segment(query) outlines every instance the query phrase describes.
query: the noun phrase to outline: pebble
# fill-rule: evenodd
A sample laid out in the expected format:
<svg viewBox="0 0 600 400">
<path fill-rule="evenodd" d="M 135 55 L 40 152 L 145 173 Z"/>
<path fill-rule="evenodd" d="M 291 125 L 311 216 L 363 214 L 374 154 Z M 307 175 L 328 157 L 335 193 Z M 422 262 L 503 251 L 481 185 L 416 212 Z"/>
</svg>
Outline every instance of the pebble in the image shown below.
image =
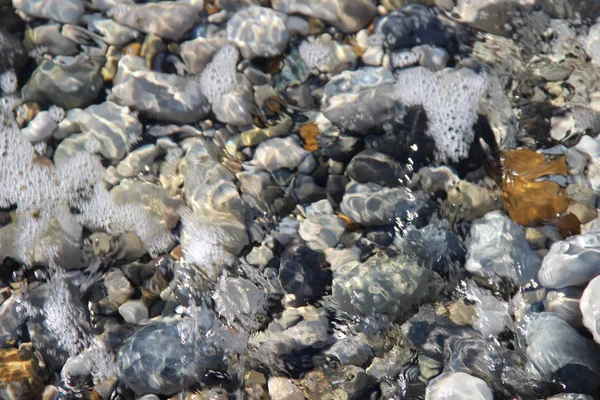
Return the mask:
<svg viewBox="0 0 600 400">
<path fill-rule="evenodd" d="M 468 398 L 475 400 L 493 400 L 493 393 L 484 381 L 478 378 L 460 372 L 458 373 L 445 373 L 435 378 L 428 384 L 425 399 L 428 400 L 459 400 Z"/>
<path fill-rule="evenodd" d="M 183 343 L 181 335 L 182 322 L 156 322 L 145 326 L 135 332 L 121 347 L 117 355 L 117 362 L 120 379 L 139 396 L 147 394 L 171 395 L 195 383 L 202 376 L 204 371 L 211 369 L 220 370 L 222 366 L 222 351 L 220 347 L 216 347 L 216 342 L 220 337 L 211 339 L 199 332 L 194 332 L 193 342 L 189 344 Z"/>
<path fill-rule="evenodd" d="M 346 33 L 356 32 L 365 26 L 375 17 L 377 10 L 374 4 L 367 0 L 325 0 L 315 4 L 309 0 L 275 0 L 271 3 L 274 9 L 280 11 L 290 14 L 302 14 L 306 16 L 324 20 L 342 31 Z"/>
<path fill-rule="evenodd" d="M 361 337 L 348 337 L 339 340 L 334 343 L 331 348 L 324 353 L 334 357 L 345 365 L 364 366 L 368 364 L 373 357 L 374 353 L 370 346 Z"/>
<path fill-rule="evenodd" d="M 600 279 L 597 277 L 590 281 L 581 296 L 579 304 L 581 314 L 583 318 L 582 321 L 584 326 L 592 333 L 594 340 L 598 343 L 600 343 L 600 333 L 598 329 L 598 310 L 600 306 L 598 303 L 598 296 L 597 291 L 600 284 Z"/>
<path fill-rule="evenodd" d="M 380 255 L 376 255 L 364 262 L 350 262 L 335 269 L 333 274 L 332 293 L 333 297 L 337 302 L 339 309 L 352 315 L 377 316 L 384 314 L 397 321 L 405 320 L 413 308 L 423 302 L 436 297 L 441 281 L 438 275 L 431 271 L 423 268 L 412 262 Z"/>
<path fill-rule="evenodd" d="M 144 58 L 128 55 L 121 58 L 118 64 L 118 72 L 114 80 L 114 84 L 108 99 L 124 106 L 129 106 L 151 118 L 182 123 L 189 123 L 196 122 L 205 117 L 209 110 L 207 99 L 202 95 L 200 85 L 195 79 L 176 75 L 152 71 L 146 68 Z"/>
<path fill-rule="evenodd" d="M 304 400 L 305 398 L 291 380 L 287 378 L 279 377 L 270 377 L 268 381 L 268 386 L 269 394 L 272 400 Z"/>
<path fill-rule="evenodd" d="M 78 53 L 77 43 L 65 37 L 61 32 L 61 24 L 45 24 L 34 28 L 31 34 L 33 43 L 38 46 L 45 46 L 50 54 L 55 55 L 74 55 Z"/>
<path fill-rule="evenodd" d="M 598 386 L 599 382 L 593 378 L 600 369 L 600 349 L 592 340 L 581 336 L 578 332 L 559 316 L 553 313 L 539 313 L 530 316 L 522 321 L 522 327 L 526 344 L 526 352 L 530 367 L 539 374 L 539 379 L 546 382 L 554 381 L 562 384 L 566 392 L 575 391 L 586 393 L 591 391 Z"/>
<path fill-rule="evenodd" d="M 470 237 L 467 241 L 467 257 L 465 268 L 472 273 L 488 278 L 492 278 L 496 276 L 507 278 L 519 285 L 526 285 L 537 280 L 537 273 L 540 268 L 540 260 L 538 256 L 529 246 L 526 240 L 524 228 L 510 220 L 506 215 L 499 211 L 488 212 L 484 217 L 474 221 L 471 226 Z"/>
<path fill-rule="evenodd" d="M 246 261 L 250 264 L 262 267 L 265 267 L 274 257 L 273 251 L 266 246 L 262 245 L 257 247 L 254 247 L 246 257 Z"/>
<path fill-rule="evenodd" d="M 393 87 L 395 79 L 391 71 L 385 68 L 365 67 L 354 71 L 346 71 L 332 77 L 323 89 L 322 106 L 322 111 L 325 117 L 339 127 L 351 130 L 364 135 L 371 129 L 394 116 L 394 106 L 397 102 L 397 97 L 394 92 Z"/>
<path fill-rule="evenodd" d="M 32 143 L 36 143 L 47 139 L 51 137 L 53 133 L 58 127 L 57 123 L 53 119 L 49 111 L 43 111 L 38 113 L 35 117 L 22 131 L 23 134 L 28 141 Z"/>
<path fill-rule="evenodd" d="M 84 2 L 80 0 L 36 0 L 32 1 L 28 0 L 13 0 L 12 4 L 16 9 L 21 11 L 28 15 L 39 18 L 48 19 L 67 24 L 77 24 L 84 11 Z"/>
<path fill-rule="evenodd" d="M 121 160 L 132 146 L 138 141 L 142 133 L 142 126 L 135 113 L 125 106 L 120 106 L 112 102 L 105 102 L 103 103 L 90 106 L 77 115 L 76 120 L 80 130 L 91 143 L 91 137 L 96 139 L 97 151 L 109 160 Z"/>
<path fill-rule="evenodd" d="M 149 311 L 145 304 L 140 300 L 128 300 L 122 304 L 119 308 L 119 312 L 125 321 L 125 322 L 138 325 L 140 324 L 140 322 L 147 319 L 149 314 Z"/>
<path fill-rule="evenodd" d="M 135 290 L 129 281 L 120 269 L 114 269 L 105 276 L 103 283 L 109 299 L 119 305 L 123 304 L 133 296 Z"/>
<path fill-rule="evenodd" d="M 281 255 L 281 261 L 279 269 L 279 277 L 282 287 L 286 294 L 293 295 L 293 299 L 288 303 L 296 307 L 310 304 L 321 297 L 325 294 L 325 287 L 332 281 L 326 272 L 321 267 L 318 257 L 318 253 L 305 246 L 290 244 Z"/>
<path fill-rule="evenodd" d="M 21 91 L 24 102 L 34 101 L 40 104 L 54 104 L 67 109 L 85 107 L 95 101 L 103 87 L 103 81 L 100 75 L 100 66 L 92 60 L 85 57 L 80 57 L 73 63 L 61 63 L 51 60 L 44 60 L 36 69 Z"/>
<path fill-rule="evenodd" d="M 249 59 L 260 57 L 266 58 L 276 56 L 282 53 L 286 48 L 289 36 L 285 23 L 286 23 L 287 15 L 269 8 L 254 6 L 236 12 L 227 24 L 227 38 L 237 44 L 243 57 Z"/>
<path fill-rule="evenodd" d="M 180 45 L 180 54 L 182 59 L 186 66 L 187 74 L 200 74 L 211 61 L 218 50 L 224 47 L 229 42 L 223 38 L 209 38 L 199 37 L 193 40 L 182 42 Z"/>
<path fill-rule="evenodd" d="M 402 167 L 400 163 L 385 154 L 372 150 L 365 150 L 354 156 L 346 168 L 346 175 L 355 181 L 361 183 L 373 182 L 381 186 L 388 187 L 395 187 L 399 186 L 407 172 Z"/>
<path fill-rule="evenodd" d="M 580 301 L 583 293 L 583 289 L 575 287 L 567 287 L 558 290 L 548 291 L 544 303 L 545 311 L 552 312 L 558 315 L 575 328 L 579 329 L 583 326 L 582 319 L 582 312 L 579 306 L 583 306 Z"/>
<path fill-rule="evenodd" d="M 394 223 L 397 216 L 405 217 L 408 210 L 417 210 L 420 204 L 416 199 L 403 188 L 384 188 L 376 184 L 371 182 L 364 184 L 350 181 L 346 187 L 346 190 L 340 205 L 340 211 L 352 221 L 365 226 L 384 225 Z"/>
<path fill-rule="evenodd" d="M 113 7 L 108 10 L 107 15 L 120 23 L 142 32 L 149 34 L 153 34 L 163 38 L 177 40 L 181 38 L 187 30 L 191 29 L 200 19 L 199 12 L 191 5 L 184 2 L 159 1 L 145 4 L 124 4 Z"/>
<path fill-rule="evenodd" d="M 273 172 L 282 168 L 293 170 L 297 168 L 309 153 L 301 147 L 296 138 L 292 136 L 284 138 L 271 138 L 259 144 L 255 151 L 252 163 L 258 168 L 269 172 Z"/>
<path fill-rule="evenodd" d="M 10 400 L 26 400 L 39 393 L 43 389 L 45 378 L 43 371 L 43 361 L 39 360 L 33 352 L 33 346 L 29 343 L 23 343 L 18 349 L 14 348 L 0 349 L 0 395 L 3 399 Z"/>
<path fill-rule="evenodd" d="M 299 235 L 305 240 L 307 244 L 312 250 L 321 251 L 327 248 L 332 248 L 337 244 L 345 230 L 346 224 L 344 221 L 333 213 L 333 208 L 327 200 L 321 200 L 314 203 L 306 209 L 307 219 L 301 222 L 298 231 Z"/>
<path fill-rule="evenodd" d="M 585 284 L 600 274 L 600 243 L 596 234 L 586 234 L 572 236 L 563 241 L 556 242 L 550 246 L 550 250 L 543 260 L 542 265 L 539 271 L 539 281 L 544 287 L 551 288 L 561 288 L 569 286 L 579 286 Z"/>
</svg>

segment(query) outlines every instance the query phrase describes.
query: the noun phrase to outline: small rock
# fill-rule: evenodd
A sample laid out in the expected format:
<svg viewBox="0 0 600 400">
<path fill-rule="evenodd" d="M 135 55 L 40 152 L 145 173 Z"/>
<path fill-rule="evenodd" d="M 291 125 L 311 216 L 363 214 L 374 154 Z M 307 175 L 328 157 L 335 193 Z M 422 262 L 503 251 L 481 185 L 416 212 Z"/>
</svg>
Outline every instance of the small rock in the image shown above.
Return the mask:
<svg viewBox="0 0 600 400">
<path fill-rule="evenodd" d="M 67 24 L 77 24 L 84 11 L 84 2 L 81 0 L 40 0 L 36 1 L 24 0 L 13 0 L 12 3 L 13 7 L 31 16 L 41 18 L 48 19 Z"/>
<path fill-rule="evenodd" d="M 140 111 L 148 117 L 163 120 L 185 123 L 197 122 L 208 114 L 209 108 L 207 100 L 202 94 L 200 84 L 193 78 L 152 71 L 146 68 L 144 58 L 128 55 L 121 58 L 118 64 L 118 71 L 113 81 L 114 85 L 110 94 L 107 98 L 120 104 L 129 106 Z"/>
<path fill-rule="evenodd" d="M 284 168 L 294 170 L 309 153 L 303 148 L 293 136 L 289 136 L 285 138 L 272 138 L 261 143 L 256 149 L 252 163 L 258 168 L 271 172 Z"/>
<path fill-rule="evenodd" d="M 393 87 L 395 79 L 391 71 L 383 68 L 365 67 L 355 71 L 345 71 L 332 77 L 323 89 L 322 110 L 325 117 L 333 123 L 345 129 L 350 129 L 358 133 L 366 134 L 370 128 L 376 127 L 385 121 L 392 118 L 394 114 L 393 108 L 397 101 L 397 97 L 394 92 Z"/>
<path fill-rule="evenodd" d="M 539 281 L 544 287 L 551 288 L 561 288 L 569 286 L 579 286 L 585 284 L 600 274 L 600 240 L 596 234 L 585 234 L 572 236 L 563 241 L 555 242 L 550 248 L 548 253 L 544 258 L 539 273 Z"/>
<path fill-rule="evenodd" d="M 58 127 L 57 123 L 52 119 L 51 114 L 47 111 L 42 111 L 36 115 L 36 116 L 26 127 L 22 129 L 22 133 L 28 141 L 32 143 L 36 143 L 48 139 Z"/>
<path fill-rule="evenodd" d="M 369 345 L 364 340 L 359 337 L 349 337 L 337 341 L 330 349 L 325 352 L 325 354 L 336 357 L 342 364 L 347 365 L 364 366 L 368 364 L 374 355 L 373 351 Z"/>
<path fill-rule="evenodd" d="M 120 269 L 114 269 L 105 276 L 103 283 L 105 288 L 106 288 L 109 299 L 119 305 L 123 304 L 132 297 L 134 293 L 134 289 L 129 281 Z"/>
<path fill-rule="evenodd" d="M 227 38 L 237 44 L 244 58 L 249 59 L 260 57 L 271 57 L 279 55 L 285 50 L 289 38 L 289 34 L 285 25 L 287 15 L 268 8 L 255 6 L 251 6 L 246 9 L 236 12 L 227 24 Z"/>
<path fill-rule="evenodd" d="M 500 211 L 494 211 L 473 222 L 471 226 L 470 237 L 467 241 L 467 258 L 465 267 L 468 271 L 487 278 L 498 276 L 510 279 L 517 284 L 526 285 L 536 281 L 537 273 L 540 266 L 540 260 L 536 253 L 530 248 L 525 238 L 525 232 L 523 227 L 515 223 Z"/>
<path fill-rule="evenodd" d="M 33 101 L 47 105 L 54 104 L 67 109 L 84 107 L 94 102 L 99 94 L 103 87 L 103 81 L 100 72 L 100 65 L 87 58 L 80 58 L 73 62 L 66 64 L 56 62 L 52 60 L 44 60 L 36 69 L 29 80 L 22 89 L 22 96 L 24 102 Z"/>
<path fill-rule="evenodd" d="M 268 386 L 269 394 L 272 400 L 304 400 L 305 398 L 291 380 L 286 378 L 280 377 L 270 377 L 268 381 Z"/>
<path fill-rule="evenodd" d="M 12 348 L 4 349 L 0 349 L 0 398 L 8 400 L 26 400 L 34 396 L 42 390 L 44 386 L 45 377 L 43 373 L 43 362 L 34 355 L 31 343 L 23 344 L 18 349 Z"/>
<path fill-rule="evenodd" d="M 185 32 L 194 26 L 200 20 L 199 11 L 189 4 L 182 2 L 159 1 L 157 2 L 142 4 L 125 4 L 114 7 L 107 11 L 107 15 L 112 18 L 121 23 L 135 29 L 149 34 L 153 34 L 168 39 L 177 40 L 181 38 Z"/>
<path fill-rule="evenodd" d="M 349 33 L 355 32 L 370 23 L 377 12 L 375 5 L 371 2 L 367 0 L 325 0 L 321 1 L 317 4 L 309 0 L 273 0 L 272 5 L 274 9 L 289 14 L 302 14 L 311 17 L 324 20 L 344 32 Z"/>
<path fill-rule="evenodd" d="M 272 260 L 274 256 L 272 250 L 264 245 L 260 245 L 262 246 L 254 247 L 246 257 L 246 261 L 250 264 L 258 266 L 264 267 Z"/>
<path fill-rule="evenodd" d="M 130 300 L 123 303 L 119 308 L 119 312 L 125 321 L 125 322 L 134 324 L 138 325 L 141 321 L 147 319 L 149 314 L 148 308 L 146 306 L 141 300 Z"/>
<path fill-rule="evenodd" d="M 352 158 L 346 169 L 346 175 L 355 181 L 362 183 L 373 182 L 381 186 L 388 187 L 395 187 L 399 186 L 407 173 L 398 162 L 385 154 L 372 150 L 365 150 Z"/>
<path fill-rule="evenodd" d="M 427 385 L 426 396 L 426 400 L 460 400 L 468 398 L 486 400 L 493 400 L 494 396 L 491 390 L 483 380 L 469 375 L 465 373 L 459 372 L 457 373 L 445 373 L 434 379 Z"/>
</svg>

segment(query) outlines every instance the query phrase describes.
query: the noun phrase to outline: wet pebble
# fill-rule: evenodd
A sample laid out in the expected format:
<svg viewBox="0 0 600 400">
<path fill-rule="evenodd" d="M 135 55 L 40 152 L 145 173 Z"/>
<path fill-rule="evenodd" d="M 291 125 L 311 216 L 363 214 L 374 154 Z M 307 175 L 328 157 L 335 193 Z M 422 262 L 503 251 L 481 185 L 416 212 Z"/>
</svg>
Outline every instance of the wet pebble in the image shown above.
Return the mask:
<svg viewBox="0 0 600 400">
<path fill-rule="evenodd" d="M 209 112 L 209 106 L 207 100 L 202 94 L 201 87 L 195 79 L 176 75 L 152 71 L 146 68 L 143 58 L 128 55 L 120 59 L 118 66 L 118 72 L 114 80 L 114 85 L 108 99 L 125 106 L 129 106 L 152 118 L 183 123 L 197 122 Z"/>
<path fill-rule="evenodd" d="M 140 300 L 128 300 L 122 304 L 119 308 L 119 312 L 125 321 L 125 322 L 133 324 L 140 324 L 140 322 L 148 318 L 149 313 L 148 309 L 144 303 Z"/>
<path fill-rule="evenodd" d="M 287 15 L 269 8 L 255 6 L 251 6 L 247 8 L 236 12 L 227 24 L 227 38 L 237 44 L 244 58 L 249 59 L 260 57 L 272 57 L 281 54 L 286 47 L 289 39 L 289 34 L 285 25 Z"/>
<path fill-rule="evenodd" d="M 182 37 L 186 31 L 194 26 L 200 19 L 198 10 L 189 4 L 182 2 L 178 2 L 159 1 L 157 2 L 142 4 L 124 4 L 113 7 L 108 10 L 107 15 L 122 24 L 126 25 L 139 31 L 156 35 L 168 39 L 176 40 Z"/>
</svg>

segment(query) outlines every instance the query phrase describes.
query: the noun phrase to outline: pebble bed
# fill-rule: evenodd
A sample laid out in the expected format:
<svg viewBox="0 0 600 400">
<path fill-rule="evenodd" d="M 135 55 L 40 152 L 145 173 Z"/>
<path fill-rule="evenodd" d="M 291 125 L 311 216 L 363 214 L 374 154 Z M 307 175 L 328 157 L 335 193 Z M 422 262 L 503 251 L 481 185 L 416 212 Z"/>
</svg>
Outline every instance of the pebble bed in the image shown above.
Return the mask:
<svg viewBox="0 0 600 400">
<path fill-rule="evenodd" d="M 600 398 L 600 128 L 600 4 L 595 0 L 88 0 L 0 0 L 0 398 L 4 400 L 171 400 L 556 399 L 591 400 Z"/>
</svg>

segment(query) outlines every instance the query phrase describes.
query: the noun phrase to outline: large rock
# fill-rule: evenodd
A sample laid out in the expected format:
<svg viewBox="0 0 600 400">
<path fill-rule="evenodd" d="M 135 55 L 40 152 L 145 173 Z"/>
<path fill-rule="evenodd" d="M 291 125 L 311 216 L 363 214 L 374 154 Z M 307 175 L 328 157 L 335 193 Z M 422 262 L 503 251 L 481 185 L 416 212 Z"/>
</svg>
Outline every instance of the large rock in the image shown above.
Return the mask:
<svg viewBox="0 0 600 400">
<path fill-rule="evenodd" d="M 464 268 L 473 273 L 488 278 L 501 277 L 509 279 L 516 284 L 525 285 L 535 281 L 540 264 L 540 260 L 537 254 L 530 248 L 525 236 L 525 232 L 523 227 L 515 223 L 507 216 L 500 211 L 494 211 L 473 222 L 471 226 L 470 237 L 467 242 L 467 260 Z"/>
<path fill-rule="evenodd" d="M 80 58 L 73 62 L 68 64 L 59 63 L 52 60 L 45 60 L 38 66 L 29 80 L 22 89 L 22 95 L 24 102 L 33 101 L 47 105 L 53 104 L 67 109 L 84 107 L 94 102 L 99 94 L 103 87 L 103 81 L 100 72 L 100 65 L 87 58 Z"/>
<path fill-rule="evenodd" d="M 234 14 L 227 24 L 227 38 L 237 44 L 244 58 L 249 59 L 260 57 L 272 57 L 281 54 L 286 48 L 289 36 L 285 23 L 287 19 L 287 15 L 268 8 L 255 6 L 251 6 Z"/>
<path fill-rule="evenodd" d="M 108 99 L 122 105 L 129 106 L 141 112 L 148 117 L 156 119 L 182 123 L 189 123 L 196 122 L 206 116 L 210 108 L 207 100 L 201 92 L 200 84 L 193 77 L 183 77 L 171 74 L 157 72 L 147 69 L 143 58 L 135 56 L 125 56 L 118 62 L 118 71 L 114 81 L 114 85 Z"/>
<path fill-rule="evenodd" d="M 357 31 L 370 23 L 377 13 L 374 3 L 368 0 L 323 0 L 318 2 L 314 2 L 310 0 L 273 0 L 272 5 L 274 9 L 285 12 L 289 14 L 302 14 L 306 16 L 324 20 L 344 32 L 348 33 Z"/>
<path fill-rule="evenodd" d="M 353 261 L 339 267 L 334 270 L 332 289 L 333 298 L 337 302 L 339 309 L 350 314 L 367 316 L 384 314 L 395 320 L 403 320 L 422 302 L 435 298 L 439 291 L 441 280 L 437 274 L 419 266 L 411 261 L 380 255 L 371 258 L 363 263 L 357 261 Z"/>
</svg>

